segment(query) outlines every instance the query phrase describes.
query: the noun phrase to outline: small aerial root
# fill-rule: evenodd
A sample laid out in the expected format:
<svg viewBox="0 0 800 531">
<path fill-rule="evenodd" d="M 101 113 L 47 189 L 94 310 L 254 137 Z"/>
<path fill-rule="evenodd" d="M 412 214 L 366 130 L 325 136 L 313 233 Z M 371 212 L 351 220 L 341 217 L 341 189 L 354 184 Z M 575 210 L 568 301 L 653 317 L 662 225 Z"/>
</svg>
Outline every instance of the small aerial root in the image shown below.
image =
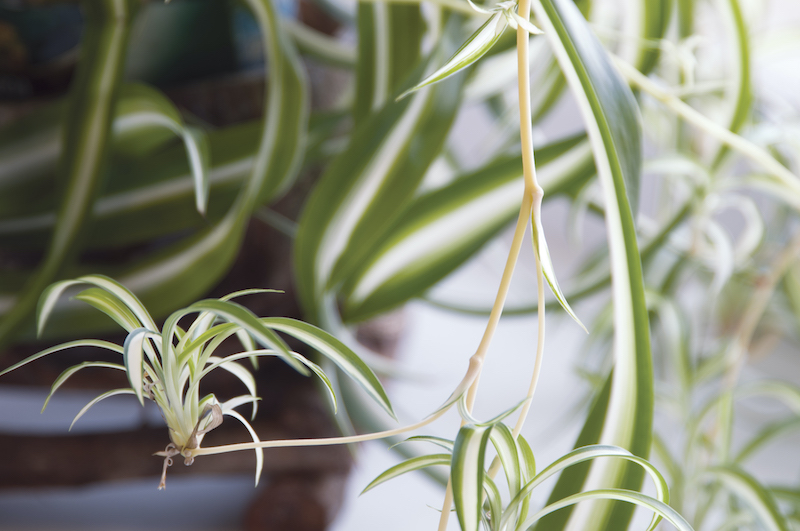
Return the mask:
<svg viewBox="0 0 800 531">
<path fill-rule="evenodd" d="M 165 488 L 166 475 L 168 467 L 172 466 L 173 462 L 172 457 L 181 453 L 173 443 L 169 443 L 166 447 L 164 451 L 158 452 L 153 455 L 164 456 L 164 462 L 163 464 L 161 480 L 158 487 L 158 490 L 164 490 Z"/>
</svg>

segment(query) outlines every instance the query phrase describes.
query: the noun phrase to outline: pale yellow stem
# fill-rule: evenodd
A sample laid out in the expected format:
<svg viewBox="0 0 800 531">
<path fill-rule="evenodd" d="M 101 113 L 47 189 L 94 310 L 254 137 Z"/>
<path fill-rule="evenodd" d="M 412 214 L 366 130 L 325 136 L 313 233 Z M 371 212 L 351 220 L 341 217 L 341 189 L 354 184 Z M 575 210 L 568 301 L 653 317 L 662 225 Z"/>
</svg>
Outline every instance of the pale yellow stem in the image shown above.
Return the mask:
<svg viewBox="0 0 800 531">
<path fill-rule="evenodd" d="M 522 145 L 522 157 L 526 196 L 530 196 L 532 202 L 531 209 L 533 224 L 540 223 L 540 214 L 543 195 L 543 191 L 537 180 L 532 134 L 531 110 L 530 105 L 531 97 L 529 64 L 529 37 L 527 32 L 520 26 L 517 31 L 518 81 L 520 117 L 520 134 Z M 537 318 L 538 324 L 537 347 L 534 368 L 527 396 L 529 400 L 525 402 L 513 433 L 515 438 L 519 435 L 531 406 L 531 401 L 537 385 L 544 351 L 545 326 L 544 278 L 542 264 L 536 251 L 537 297 Z M 530 18 L 530 0 L 521 0 L 519 4 L 518 13 L 527 22 Z M 537 230 L 537 226 L 533 225 L 532 230 Z"/>
<path fill-rule="evenodd" d="M 450 408 L 446 408 L 417 423 L 390 430 L 360 435 L 338 437 L 307 439 L 274 440 L 257 442 L 230 444 L 222 446 L 199 448 L 185 452 L 184 457 L 195 457 L 205 455 L 209 455 L 262 448 L 313 446 L 320 446 L 357 443 L 397 436 L 407 432 L 416 430 L 431 423 L 444 414 Z"/>
<path fill-rule="evenodd" d="M 543 192 L 537 180 L 533 145 L 530 101 L 531 97 L 530 88 L 528 34 L 520 27 L 517 34 L 518 82 L 520 117 L 520 133 L 526 198 L 530 198 L 531 208 L 532 230 L 537 230 L 536 223 L 540 223 L 540 216 Z M 533 371 L 527 395 L 528 400 L 524 403 L 512 434 L 515 439 L 521 431 L 527 418 L 539 379 L 544 352 L 545 330 L 545 293 L 543 268 L 537 252 L 535 256 L 537 283 L 537 320 L 538 324 L 537 339 L 537 347 Z M 530 0 L 521 0 L 518 13 L 528 21 L 530 13 Z M 500 460 L 495 458 L 488 472 L 489 476 L 493 478 L 500 469 Z"/>
<path fill-rule="evenodd" d="M 449 517 L 450 512 L 453 501 L 453 497 L 452 484 L 450 479 L 448 479 L 448 483 L 446 489 L 442 510 L 438 527 L 438 531 L 446 531 L 448 523 Z"/>
</svg>

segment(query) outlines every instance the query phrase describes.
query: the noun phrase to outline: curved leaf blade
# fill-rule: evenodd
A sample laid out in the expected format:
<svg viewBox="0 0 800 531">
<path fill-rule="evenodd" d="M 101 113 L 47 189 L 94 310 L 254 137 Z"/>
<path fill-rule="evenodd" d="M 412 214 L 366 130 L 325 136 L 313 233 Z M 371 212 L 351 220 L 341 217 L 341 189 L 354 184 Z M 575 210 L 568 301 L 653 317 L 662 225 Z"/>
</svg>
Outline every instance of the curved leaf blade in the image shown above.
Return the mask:
<svg viewBox="0 0 800 531">
<path fill-rule="evenodd" d="M 581 110 L 593 150 L 599 179 L 603 192 L 613 283 L 615 364 L 608 406 L 599 442 L 623 447 L 643 457 L 649 454 L 653 412 L 653 381 L 648 318 L 634 218 L 637 211 L 641 162 L 641 129 L 637 105 L 629 88 L 622 80 L 583 17 L 572 3 L 564 0 L 537 0 L 531 4 L 538 20 L 545 29 L 558 60 Z M 585 530 L 624 528 L 632 515 L 630 508 L 587 505 L 577 507 L 569 525 Z M 583 488 L 613 487 L 638 488 L 642 475 L 640 471 L 615 463 L 594 463 Z"/>
<path fill-rule="evenodd" d="M 83 362 L 64 370 L 57 378 L 52 385 L 49 393 L 45 400 L 44 404 L 41 411 L 44 412 L 50 400 L 54 394 L 66 381 L 70 377 L 77 372 L 87 367 L 110 368 L 126 371 L 126 367 L 122 365 L 105 362 Z"/>
<path fill-rule="evenodd" d="M 123 348 L 116 344 L 101 340 L 86 339 L 84 340 L 77 340 L 64 343 L 58 345 L 41 351 L 28 357 L 21 361 L 7 368 L 0 372 L 0 377 L 27 364 L 53 353 L 69 348 L 90 346 L 108 349 L 123 354 Z"/>
<path fill-rule="evenodd" d="M 727 489 L 735 494 L 751 508 L 764 527 L 771 531 L 789 531 L 791 528 L 779 509 L 772 493 L 758 482 L 754 477 L 738 467 L 731 465 L 713 467 L 708 472 Z"/>
<path fill-rule="evenodd" d="M 288 318 L 262 318 L 261 322 L 273 329 L 287 334 L 307 344 L 335 363 L 341 370 L 360 385 L 387 413 L 396 418 L 389 399 L 381 383 L 367 364 L 363 362 L 359 356 L 343 343 L 330 334 L 319 328 L 304 322 Z"/>
<path fill-rule="evenodd" d="M 343 284 L 340 292 L 344 295 L 343 312 L 349 320 L 358 321 L 388 309 L 424 292 L 462 264 L 517 216 L 522 186 L 522 170 L 519 157 L 502 157 L 480 169 L 458 178 L 453 183 L 415 199 L 362 258 L 360 264 Z M 579 135 L 541 147 L 537 153 L 541 164 L 539 171 L 546 198 L 554 197 L 585 181 L 594 173 L 587 142 Z"/>
<path fill-rule="evenodd" d="M 522 524 L 521 528 L 525 529 L 539 520 L 544 516 L 562 508 L 576 504 L 582 501 L 593 500 L 613 500 L 622 501 L 649 509 L 654 512 L 657 517 L 666 519 L 680 531 L 694 531 L 690 524 L 676 511 L 667 504 L 638 492 L 621 489 L 599 489 L 591 491 L 579 493 L 550 504 L 532 516 Z"/>
<path fill-rule="evenodd" d="M 117 389 L 108 391 L 100 395 L 92 400 L 83 407 L 76 416 L 73 420 L 69 428 L 70 431 L 76 422 L 93 406 L 99 402 L 113 396 L 124 394 L 135 394 L 132 389 L 122 388 L 124 389 Z"/>
<path fill-rule="evenodd" d="M 422 88 L 443 80 L 455 74 L 474 63 L 489 51 L 492 47 L 501 37 L 507 26 L 507 22 L 503 13 L 499 12 L 492 15 L 476 32 L 472 34 L 445 64 L 413 87 L 400 94 L 397 99 L 399 100 Z"/>
<path fill-rule="evenodd" d="M 451 462 L 451 454 L 431 454 L 412 458 L 386 470 L 366 486 L 361 493 L 362 494 L 381 484 L 391 479 L 406 473 L 428 467 L 440 465 L 448 466 Z"/>
</svg>

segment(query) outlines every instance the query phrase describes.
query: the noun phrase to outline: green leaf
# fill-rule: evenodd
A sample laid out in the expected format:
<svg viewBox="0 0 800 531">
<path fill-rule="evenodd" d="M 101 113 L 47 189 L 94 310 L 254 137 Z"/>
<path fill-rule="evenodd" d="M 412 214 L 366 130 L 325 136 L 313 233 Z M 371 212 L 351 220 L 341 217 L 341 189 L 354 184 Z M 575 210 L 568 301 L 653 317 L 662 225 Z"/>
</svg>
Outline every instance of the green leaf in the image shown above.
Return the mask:
<svg viewBox="0 0 800 531">
<path fill-rule="evenodd" d="M 367 485 L 361 493 L 362 494 L 381 484 L 391 479 L 406 473 L 428 467 L 440 465 L 449 466 L 451 462 L 451 454 L 431 454 L 412 458 L 405 461 L 386 470 Z"/>
<path fill-rule="evenodd" d="M 622 448 L 606 445 L 592 445 L 576 449 L 558 459 L 543 470 L 519 490 L 508 506 L 502 527 L 512 515 L 512 512 L 536 487 L 549 478 L 560 472 L 580 464 L 602 457 L 615 457 L 635 464 L 652 478 L 656 489 L 658 501 L 665 504 L 669 504 L 669 493 L 666 481 L 657 469 L 646 460 L 634 455 Z M 561 500 L 569 499 L 569 496 L 560 496 L 554 499 L 551 495 L 547 505 L 557 504 Z M 660 518 L 659 514 L 655 514 L 647 531 L 655 529 Z"/>
<path fill-rule="evenodd" d="M 70 86 L 70 99 L 63 129 L 63 147 L 60 165 L 59 181 L 65 186 L 54 232 L 43 260 L 19 292 L 15 305 L 4 317 L 0 325 L 0 344 L 5 344 L 19 332 L 20 328 L 32 315 L 41 292 L 56 279 L 66 263 L 71 263 L 80 250 L 79 240 L 91 211 L 91 206 L 99 186 L 105 160 L 106 144 L 110 131 L 119 82 L 123 72 L 128 32 L 132 17 L 132 2 L 105 0 L 90 5 L 84 11 L 84 30 L 81 43 L 83 52 Z"/>
<path fill-rule="evenodd" d="M 771 492 L 745 471 L 733 465 L 726 465 L 710 468 L 708 473 L 721 483 L 726 489 L 733 493 L 745 503 L 755 514 L 766 530 L 773 531 L 789 531 L 790 527 L 781 513 Z"/>
<path fill-rule="evenodd" d="M 168 130 L 182 139 L 194 182 L 196 207 L 198 212 L 205 214 L 208 200 L 210 147 L 207 136 L 201 129 L 186 126 L 176 108 L 168 99 L 156 90 L 141 84 L 128 83 L 122 87 L 113 124 L 114 140 L 118 150 L 130 155 L 146 156 L 153 146 L 162 143 L 157 134 L 159 127 Z"/>
<path fill-rule="evenodd" d="M 488 475 L 484 475 L 483 480 L 483 491 L 486 495 L 489 506 L 488 521 L 487 523 L 487 516 L 481 511 L 482 518 L 487 528 L 494 531 L 499 529 L 498 524 L 494 523 L 500 521 L 502 516 L 502 500 L 499 490 L 493 480 Z"/>
<path fill-rule="evenodd" d="M 467 40 L 444 65 L 413 87 L 402 93 L 397 99 L 401 99 L 424 87 L 441 81 L 453 75 L 474 63 L 489 51 L 489 50 L 500 38 L 508 25 L 504 14 L 499 12 L 494 14 L 475 32 Z"/>
<path fill-rule="evenodd" d="M 524 529 L 532 525 L 544 516 L 560 509 L 588 500 L 617 500 L 643 507 L 655 513 L 655 517 L 665 519 L 681 531 L 694 531 L 690 524 L 676 511 L 668 505 L 653 498 L 637 492 L 621 489 L 598 489 L 573 495 L 548 505 L 525 521 L 520 527 Z"/>
<path fill-rule="evenodd" d="M 144 357 L 145 345 L 149 339 L 161 339 L 159 335 L 145 328 L 138 328 L 128 334 L 124 343 L 124 363 L 129 382 L 134 393 L 141 404 L 144 405 L 144 389 L 143 385 L 144 369 Z"/>
<path fill-rule="evenodd" d="M 631 39 L 637 43 L 636 56 L 633 63 L 639 71 L 646 74 L 650 73 L 658 63 L 661 47 L 661 42 L 664 38 L 671 19 L 672 2 L 668 0 L 649 0 L 627 4 L 634 7 L 634 11 L 640 10 L 640 21 L 639 38 Z"/>
<path fill-rule="evenodd" d="M 400 213 L 415 191 L 446 137 L 458 106 L 458 95 L 461 83 L 459 77 L 457 83 L 445 83 L 427 90 L 399 103 L 391 103 L 362 122 L 353 135 L 347 148 L 331 162 L 309 198 L 299 223 L 295 248 L 296 280 L 301 300 L 307 313 L 314 320 L 320 320 L 323 293 L 343 280 L 352 268 L 358 266 L 359 258 L 368 247 L 379 240 L 384 231 Z"/>
<path fill-rule="evenodd" d="M 588 331 L 569 304 L 560 287 L 556 278 L 554 267 L 551 260 L 545 236 L 543 224 L 541 218 L 541 213 L 539 209 L 534 209 L 531 214 L 533 248 L 541 265 L 543 274 L 547 282 L 557 301 L 568 315 L 588 334 Z"/>
<path fill-rule="evenodd" d="M 70 426 L 70 430 L 74 425 L 92 406 L 105 399 L 114 396 L 124 394 L 134 394 L 133 389 L 122 388 L 124 389 L 117 389 L 108 391 L 100 395 L 92 400 L 83 407 L 73 420 Z"/>
<path fill-rule="evenodd" d="M 342 286 L 344 316 L 350 321 L 359 321 L 391 308 L 421 294 L 462 264 L 517 216 L 522 186 L 522 170 L 519 156 L 499 158 L 480 169 L 458 178 L 448 185 L 418 197 L 406 208 L 362 257 L 356 267 Z M 588 146 L 581 136 L 575 136 L 540 147 L 537 153 L 541 166 L 539 171 L 546 198 L 550 198 L 589 178 L 594 173 Z"/>
<path fill-rule="evenodd" d="M 84 340 L 77 340 L 63 343 L 58 345 L 41 351 L 28 357 L 21 361 L 7 368 L 0 372 L 0 377 L 16 369 L 50 354 L 74 347 L 87 347 L 89 346 L 103 348 L 123 354 L 123 347 L 116 344 L 101 340 L 86 339 Z"/>
<path fill-rule="evenodd" d="M 484 466 L 485 453 L 492 427 L 479 427 L 468 425 L 461 428 L 456 438 L 452 457 L 451 472 L 453 495 L 456 511 L 462 531 L 477 531 L 482 513 L 482 495 L 485 475 Z"/>
<path fill-rule="evenodd" d="M 125 371 L 126 367 L 122 365 L 105 362 L 83 362 L 64 370 L 53 383 L 50 391 L 45 401 L 41 411 L 44 412 L 51 398 L 58 388 L 65 383 L 68 378 L 83 368 L 91 367 L 110 368 Z"/>
<path fill-rule="evenodd" d="M 749 116 L 753 100 L 751 85 L 751 74 L 750 39 L 749 32 L 742 7 L 739 0 L 725 0 L 720 3 L 723 12 L 721 17 L 732 42 L 728 44 L 728 49 L 734 51 L 729 66 L 733 72 L 729 77 L 729 81 L 725 96 L 728 117 L 727 129 L 734 133 L 739 132 L 745 124 Z M 728 146 L 724 145 L 718 149 L 711 168 L 718 168 L 728 151 Z"/>
<path fill-rule="evenodd" d="M 141 323 L 131 310 L 115 296 L 104 290 L 99 288 L 90 288 L 82 291 L 73 298 L 79 300 L 91 305 L 110 317 L 124 329 L 128 332 L 140 327 Z"/>
<path fill-rule="evenodd" d="M 277 334 L 267 327 L 248 309 L 234 302 L 211 299 L 206 299 L 195 303 L 184 309 L 173 313 L 167 320 L 164 325 L 162 352 L 167 352 L 171 345 L 171 339 L 181 317 L 191 313 L 208 311 L 229 322 L 236 324 L 246 331 L 257 341 L 264 346 L 275 350 L 281 358 L 301 374 L 308 375 L 306 367 L 289 354 L 289 350 L 285 343 Z"/>
<path fill-rule="evenodd" d="M 519 454 L 516 442 L 510 429 L 502 423 L 495 424 L 490 434 L 490 440 L 496 451 L 504 470 L 510 493 L 515 493 L 520 489 L 522 476 L 521 471 Z"/>
<path fill-rule="evenodd" d="M 245 0 L 261 29 L 264 53 L 269 69 L 265 91 L 265 114 L 259 147 L 253 164 L 252 177 L 248 188 L 241 197 L 244 203 L 243 209 L 248 215 L 258 206 L 277 197 L 284 192 L 297 176 L 305 145 L 310 105 L 310 96 L 305 72 L 294 46 L 284 33 L 280 19 L 271 0 Z"/>
<path fill-rule="evenodd" d="M 534 478 L 536 474 L 536 464 L 533 452 L 527 440 L 520 434 L 517 438 L 517 449 L 521 466 L 522 481 L 526 484 Z M 528 517 L 531 500 L 530 497 L 525 497 L 520 504 L 516 518 L 519 525 Z M 513 497 L 517 493 L 512 491 L 511 494 Z M 520 530 L 520 526 L 517 526 L 516 530 Z"/>
<path fill-rule="evenodd" d="M 354 101 L 353 116 L 356 125 L 362 123 L 365 118 L 384 107 L 397 92 L 400 86 L 418 65 L 421 55 L 421 42 L 427 25 L 419 5 L 403 5 L 380 2 L 375 3 L 359 2 L 357 8 L 358 54 L 356 68 L 356 93 Z"/>
<path fill-rule="evenodd" d="M 210 177 L 209 173 L 210 165 L 210 147 L 208 138 L 205 132 L 199 128 L 191 127 L 185 127 L 182 131 L 182 137 L 187 151 L 187 155 L 192 169 L 192 173 L 195 190 L 196 204 L 197 211 L 202 214 L 206 213 L 209 196 L 210 182 Z"/>
<path fill-rule="evenodd" d="M 214 324 L 217 316 L 212 312 L 203 312 L 197 317 L 188 330 L 186 335 L 182 339 L 178 346 L 178 350 L 182 350 L 186 349 L 190 339 L 193 342 L 197 341 L 201 336 L 205 336 L 210 327 Z M 236 291 L 220 298 L 219 301 L 229 301 L 235 298 L 253 294 L 276 293 L 285 293 L 281 290 L 265 289 L 261 289 L 255 288 Z M 252 340 L 246 339 L 240 337 L 246 350 L 254 350 L 256 346 L 251 346 Z M 203 343 L 213 337 L 213 335 L 200 342 Z M 249 338 L 245 333 L 244 337 Z"/>
<path fill-rule="evenodd" d="M 388 397 L 380 382 L 370 368 L 350 349 L 343 343 L 323 330 L 307 323 L 289 318 L 264 318 L 260 321 L 272 329 L 288 334 L 313 348 L 332 361 L 346 374 L 355 381 L 388 413 L 394 418 L 396 418 Z"/>
<path fill-rule="evenodd" d="M 598 176 L 603 193 L 613 284 L 615 365 L 608 406 L 599 442 L 623 447 L 640 456 L 647 456 L 650 448 L 653 411 L 653 381 L 648 318 L 634 218 L 638 203 L 641 162 L 641 128 L 637 106 L 630 89 L 622 80 L 602 47 L 575 6 L 567 0 L 537 0 L 532 3 L 533 11 L 548 37 L 582 113 L 594 154 Z M 612 507 L 599 505 L 578 507 L 570 524 L 588 531 L 625 528 L 631 516 L 630 507 Z M 617 462 L 593 463 L 585 488 L 618 487 L 637 489 L 641 482 L 642 472 Z"/>
<path fill-rule="evenodd" d="M 133 313 L 141 326 L 157 333 L 158 328 L 147 310 L 138 298 L 121 283 L 102 275 L 87 275 L 73 280 L 60 281 L 49 286 L 41 295 L 37 310 L 37 325 L 40 335 L 55 305 L 57 300 L 68 287 L 81 284 L 90 284 L 106 291 L 116 298 Z M 116 316 L 121 319 L 128 318 L 125 313 L 120 313 Z M 112 310 L 114 305 L 111 305 Z"/>
<path fill-rule="evenodd" d="M 261 442 L 257 434 L 249 422 L 237 412 L 231 409 L 223 410 L 223 415 L 231 416 L 243 424 L 248 431 L 254 443 Z M 263 448 L 255 448 L 256 460 L 255 483 L 256 488 L 258 485 L 263 468 Z"/>
</svg>

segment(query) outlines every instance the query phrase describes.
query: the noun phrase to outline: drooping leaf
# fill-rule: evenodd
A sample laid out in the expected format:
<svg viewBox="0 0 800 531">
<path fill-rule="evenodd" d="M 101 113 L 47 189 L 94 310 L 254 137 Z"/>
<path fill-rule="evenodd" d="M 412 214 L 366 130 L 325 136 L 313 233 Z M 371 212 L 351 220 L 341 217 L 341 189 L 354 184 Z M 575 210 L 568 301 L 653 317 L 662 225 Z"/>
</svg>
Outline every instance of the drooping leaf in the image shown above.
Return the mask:
<svg viewBox="0 0 800 531">
<path fill-rule="evenodd" d="M 54 231 L 43 260 L 19 292 L 13 308 L 6 313 L 0 325 L 0 344 L 7 344 L 32 316 L 41 292 L 56 279 L 66 263 L 71 263 L 77 255 L 79 238 L 91 213 L 91 206 L 99 185 L 105 160 L 106 144 L 110 131 L 119 84 L 122 74 L 128 34 L 132 17 L 133 2 L 109 0 L 90 4 L 84 11 L 85 25 L 82 40 L 83 51 L 70 88 L 70 100 L 63 130 L 63 148 L 60 162 L 61 180 L 65 188 Z"/>
<path fill-rule="evenodd" d="M 476 32 L 472 34 L 445 64 L 413 87 L 402 93 L 397 99 L 401 99 L 424 87 L 446 79 L 474 63 L 489 51 L 494 44 L 499 40 L 508 25 L 503 13 L 499 12 L 492 15 Z"/>
<path fill-rule="evenodd" d="M 201 129 L 186 125 L 175 107 L 167 98 L 157 91 L 144 85 L 129 83 L 123 86 L 117 106 L 113 124 L 114 138 L 118 151 L 131 152 L 144 156 L 148 155 L 152 145 L 158 145 L 160 140 L 155 132 L 161 127 L 182 138 L 194 185 L 196 210 L 205 215 L 208 199 L 210 147 L 206 133 Z"/>
<path fill-rule="evenodd" d="M 99 402 L 109 397 L 124 394 L 134 394 L 133 389 L 124 388 L 122 389 L 116 389 L 105 392 L 100 395 L 92 400 L 83 407 L 75 417 L 72 422 L 69 429 L 71 429 L 78 420 L 93 406 Z"/>
<path fill-rule="evenodd" d="M 320 322 L 324 293 L 339 283 L 358 262 L 358 257 L 376 241 L 403 209 L 414 193 L 445 139 L 455 114 L 462 79 L 459 75 L 454 81 L 437 85 L 401 102 L 390 102 L 360 123 L 351 137 L 347 148 L 333 160 L 308 199 L 299 223 L 295 248 L 296 279 L 301 301 L 311 319 Z"/>
<path fill-rule="evenodd" d="M 232 409 L 223 410 L 223 415 L 231 416 L 243 424 L 248 431 L 254 443 L 261 442 L 257 434 L 249 422 L 238 413 Z M 264 457 L 262 448 L 256 448 L 255 451 L 256 457 L 255 486 L 257 487 L 262 473 Z"/>
<path fill-rule="evenodd" d="M 395 416 L 391 403 L 375 373 L 346 345 L 322 329 L 304 322 L 284 317 L 268 317 L 260 320 L 267 326 L 298 339 L 318 352 L 333 362 L 348 376 L 354 380 L 388 413 L 393 417 Z"/>
<path fill-rule="evenodd" d="M 172 338 L 180 318 L 188 314 L 208 311 L 225 320 L 237 325 L 247 332 L 257 341 L 264 346 L 275 350 L 281 358 L 301 374 L 308 374 L 307 368 L 291 356 L 288 348 L 284 341 L 268 327 L 263 324 L 250 310 L 234 302 L 211 299 L 206 299 L 195 303 L 184 309 L 173 313 L 164 324 L 162 352 L 166 352 L 171 346 Z"/>
<path fill-rule="evenodd" d="M 122 354 L 124 349 L 117 344 L 101 340 L 85 339 L 87 340 L 77 340 L 64 343 L 55 346 L 41 351 L 28 357 L 21 361 L 7 368 L 0 372 L 0 377 L 10 372 L 50 354 L 74 347 L 95 347 L 104 348 Z"/>
<path fill-rule="evenodd" d="M 523 502 L 538 485 L 559 472 L 564 473 L 585 463 L 601 457 L 614 457 L 636 465 L 650 476 L 655 486 L 659 503 L 669 504 L 669 492 L 667 482 L 654 466 L 644 459 L 634 455 L 622 448 L 606 445 L 591 445 L 578 448 L 556 460 L 540 472 L 534 478 L 521 488 L 509 504 L 503 524 L 511 518 L 514 509 Z M 548 506 L 557 504 L 562 500 L 569 499 L 568 495 L 556 497 L 552 496 L 548 502 Z M 659 514 L 655 514 L 648 529 L 652 530 L 656 527 L 660 518 Z M 551 522 L 558 521 L 551 518 Z M 546 523 L 542 521 L 541 526 Z"/>
<path fill-rule="evenodd" d="M 126 367 L 119 364 L 104 362 L 84 362 L 73 366 L 63 371 L 54 382 L 48 395 L 46 398 L 41 411 L 44 412 L 49 402 L 53 395 L 66 381 L 70 377 L 77 372 L 85 368 L 91 367 L 106 368 L 110 368 L 125 371 Z"/>
<path fill-rule="evenodd" d="M 243 196 L 245 205 L 243 209 L 249 215 L 257 206 L 275 198 L 284 192 L 296 177 L 305 145 L 310 105 L 310 96 L 305 71 L 293 45 L 284 33 L 279 16 L 271 0 L 247 0 L 246 3 L 251 10 L 261 29 L 263 49 L 269 65 L 269 74 L 265 88 L 265 114 L 260 142 L 255 158 L 249 188 Z"/>
<path fill-rule="evenodd" d="M 90 284 L 108 292 L 124 305 L 139 321 L 138 325 L 157 332 L 158 328 L 147 310 L 135 294 L 128 289 L 123 284 L 105 276 L 93 274 L 84 276 L 73 280 L 60 281 L 49 286 L 41 295 L 37 310 L 37 324 L 38 332 L 41 333 L 58 299 L 66 289 L 73 285 Z M 127 322 L 130 318 L 128 313 L 124 312 L 117 315 L 121 322 Z"/>
<path fill-rule="evenodd" d="M 613 284 L 615 365 L 608 407 L 598 442 L 624 447 L 643 458 L 649 454 L 653 411 L 653 381 L 648 319 L 634 217 L 638 210 L 639 182 L 641 166 L 641 129 L 636 102 L 627 85 L 622 81 L 598 40 L 594 36 L 580 13 L 572 3 L 564 0 L 536 0 L 531 7 L 549 38 L 555 54 L 580 108 L 592 146 L 599 180 L 603 193 Z M 577 508 L 571 524 L 586 530 L 615 528 L 625 528 L 631 516 L 630 508 L 584 505 Z M 586 481 L 588 489 L 615 487 L 638 489 L 642 476 L 639 470 L 616 463 L 594 463 Z"/>
<path fill-rule="evenodd" d="M 664 518 L 681 531 L 694 531 L 690 524 L 675 510 L 666 504 L 649 496 L 633 491 L 621 489 L 598 489 L 573 495 L 550 504 L 526 520 L 522 525 L 523 529 L 532 525 L 546 515 L 558 510 L 578 503 L 582 501 L 595 500 L 617 500 L 643 507 L 653 512 L 656 518 Z"/>
<path fill-rule="evenodd" d="M 129 332 L 142 326 L 138 319 L 130 309 L 115 296 L 103 289 L 94 287 L 83 290 L 74 297 L 75 300 L 79 300 L 88 304 L 101 311 L 112 319 L 125 330 Z"/>
<path fill-rule="evenodd" d="M 442 465 L 447 466 L 451 463 L 451 454 L 431 454 L 412 458 L 390 468 L 382 473 L 365 487 L 362 494 L 383 483 L 402 474 L 432 466 Z"/>
</svg>

